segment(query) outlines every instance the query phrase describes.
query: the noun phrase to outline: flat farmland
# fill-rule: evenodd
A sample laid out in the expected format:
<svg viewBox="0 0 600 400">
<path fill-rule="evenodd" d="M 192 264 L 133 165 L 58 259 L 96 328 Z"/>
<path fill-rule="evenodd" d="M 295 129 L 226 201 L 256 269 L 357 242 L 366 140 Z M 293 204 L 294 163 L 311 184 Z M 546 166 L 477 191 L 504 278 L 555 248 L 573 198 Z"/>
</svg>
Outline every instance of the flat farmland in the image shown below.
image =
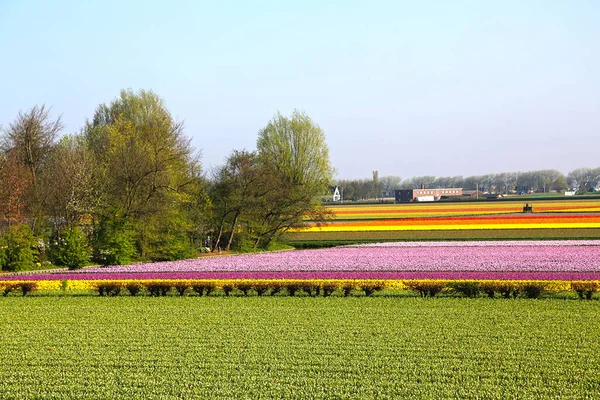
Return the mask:
<svg viewBox="0 0 600 400">
<path fill-rule="evenodd" d="M 358 205 L 338 205 L 328 207 L 332 216 L 326 224 L 319 225 L 307 219 L 305 227 L 288 232 L 286 238 L 292 245 L 329 244 L 376 241 L 413 240 L 491 240 L 514 239 L 592 239 L 600 237 L 600 200 L 555 200 L 530 202 L 498 201 L 467 203 L 425 203 Z M 522 213 L 525 203 L 533 207 L 533 213 Z"/>
<path fill-rule="evenodd" d="M 471 398 L 496 399 L 557 398 L 600 398 L 600 392 L 600 312 L 595 301 L 472 299 L 435 298 L 431 299 L 387 297 L 362 298 L 250 297 L 53 297 L 0 297 L 0 340 L 2 344 L 2 362 L 0 366 L 0 398 L 308 398 Z"/>
</svg>

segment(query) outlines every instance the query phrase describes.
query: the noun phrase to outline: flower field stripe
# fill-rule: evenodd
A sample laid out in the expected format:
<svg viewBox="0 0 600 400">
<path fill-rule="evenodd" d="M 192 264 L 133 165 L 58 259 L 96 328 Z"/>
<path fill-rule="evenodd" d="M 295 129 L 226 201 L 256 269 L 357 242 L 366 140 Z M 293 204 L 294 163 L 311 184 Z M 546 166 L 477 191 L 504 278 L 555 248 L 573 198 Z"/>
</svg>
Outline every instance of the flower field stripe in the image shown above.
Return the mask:
<svg viewBox="0 0 600 400">
<path fill-rule="evenodd" d="M 120 266 L 85 268 L 81 270 L 27 275 L 5 275 L 2 279 L 54 280 L 69 279 L 186 279 L 241 278 L 275 278 L 296 277 L 304 279 L 341 278 L 343 273 L 350 278 L 382 278 L 376 274 L 387 273 L 395 274 L 389 279 L 403 279 L 409 273 L 447 273 L 453 279 L 460 279 L 459 275 L 467 273 L 490 274 L 517 274 L 521 273 L 550 274 L 564 273 L 573 274 L 600 274 L 600 240 L 569 240 L 563 241 L 412 242 L 390 242 L 377 244 L 346 246 L 313 250 L 304 250 L 221 256 L 171 262 L 146 263 Z M 473 279 L 485 279 L 482 274 Z M 551 279 L 572 279 L 552 277 Z M 594 279 L 587 276 L 580 279 Z"/>
<path fill-rule="evenodd" d="M 379 219 L 356 221 L 336 221 L 330 224 L 322 226 L 308 225 L 291 231 L 295 232 L 333 232 L 356 231 L 401 230 L 449 230 L 498 229 L 514 229 L 583 228 L 600 228 L 600 215 L 534 215 L 521 214 L 508 217 L 499 216 L 467 217 L 462 216 L 454 217 L 431 217 L 396 219 Z"/>
<path fill-rule="evenodd" d="M 481 285 L 492 284 L 509 284 L 516 288 L 534 284 L 542 284 L 548 291 L 567 291 L 571 289 L 574 280 L 522 279 L 507 280 L 503 279 L 471 279 L 425 278 L 412 277 L 403 279 L 280 279 L 172 279 L 131 279 L 75 280 L 66 282 L 64 287 L 60 281 L 37 281 L 37 291 L 44 291 L 64 289 L 69 290 L 93 290 L 103 284 L 118 284 L 125 287 L 129 284 L 147 285 L 154 284 L 166 284 L 171 286 L 184 285 L 191 287 L 195 285 L 205 285 L 209 284 L 216 288 L 220 289 L 227 285 L 235 286 L 248 285 L 271 285 L 276 284 L 280 286 L 293 285 L 304 285 L 308 284 L 324 286 L 328 284 L 338 288 L 349 286 L 357 288 L 371 284 L 376 284 L 385 289 L 404 290 L 408 288 L 407 283 L 437 283 L 448 285 L 454 282 L 473 282 Z M 575 282 L 600 285 L 600 279 L 594 280 L 576 280 Z M 22 283 L 27 281 L 0 281 L 0 288 L 6 284 Z"/>
<path fill-rule="evenodd" d="M 290 232 L 347 232 L 378 231 L 395 231 L 428 230 L 467 230 L 490 229 L 555 229 L 559 228 L 572 229 L 600 228 L 600 222 L 537 222 L 533 223 L 498 223 L 492 224 L 488 223 L 474 224 L 455 224 L 407 225 L 399 223 L 395 225 L 333 225 L 318 227 L 311 227 L 294 230 L 290 230 Z"/>
<path fill-rule="evenodd" d="M 412 216 L 417 217 L 438 216 L 480 215 L 495 214 L 520 213 L 526 202 L 510 201 L 512 202 L 470 203 L 449 203 L 439 204 L 433 203 L 381 205 L 339 205 L 327 207 L 337 220 L 350 219 L 371 219 L 395 217 L 403 218 Z M 582 200 L 536 201 L 527 201 L 527 203 L 533 206 L 535 212 L 546 213 L 567 213 L 600 212 L 600 200 Z"/>
<path fill-rule="evenodd" d="M 112 274 L 108 273 L 86 274 L 67 274 L 33 275 L 25 279 L 10 279 L 6 277 L 1 282 L 16 282 L 37 281 L 51 289 L 59 289 L 61 281 L 75 282 L 110 281 L 201 280 L 342 280 L 395 280 L 418 279 L 467 280 L 545 280 L 549 281 L 594 280 L 600 280 L 600 272 L 507 272 L 493 271 L 489 272 L 461 271 L 327 271 L 320 272 L 304 271 L 293 271 L 289 272 L 281 271 L 250 271 L 246 272 L 206 272 L 184 273 L 128 273 Z"/>
</svg>

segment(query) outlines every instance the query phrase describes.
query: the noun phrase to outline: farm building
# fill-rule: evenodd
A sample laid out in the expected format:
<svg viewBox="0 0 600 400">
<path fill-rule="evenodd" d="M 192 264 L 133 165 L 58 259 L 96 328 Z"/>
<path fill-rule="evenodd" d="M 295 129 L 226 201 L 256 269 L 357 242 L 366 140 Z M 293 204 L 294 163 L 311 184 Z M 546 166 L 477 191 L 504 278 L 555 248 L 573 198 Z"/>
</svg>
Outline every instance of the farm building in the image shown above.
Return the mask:
<svg viewBox="0 0 600 400">
<path fill-rule="evenodd" d="M 463 190 L 462 195 L 463 197 L 468 198 L 484 198 L 485 194 L 485 193 L 479 190 Z"/>
<path fill-rule="evenodd" d="M 450 188 L 428 189 L 420 188 L 422 189 L 407 189 L 395 190 L 395 202 L 433 201 L 441 200 L 441 198 L 458 197 L 462 197 L 462 188 Z"/>
</svg>

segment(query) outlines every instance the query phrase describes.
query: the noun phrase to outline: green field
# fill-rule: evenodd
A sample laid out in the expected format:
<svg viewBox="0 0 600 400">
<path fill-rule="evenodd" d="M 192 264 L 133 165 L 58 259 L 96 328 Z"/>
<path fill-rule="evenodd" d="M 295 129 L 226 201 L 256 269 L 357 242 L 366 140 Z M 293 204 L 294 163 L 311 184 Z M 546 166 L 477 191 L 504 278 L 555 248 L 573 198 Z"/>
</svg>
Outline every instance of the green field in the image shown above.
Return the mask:
<svg viewBox="0 0 600 400">
<path fill-rule="evenodd" d="M 40 296 L 29 298 L 9 297 L 0 299 L 0 398 L 375 398 L 564 398 L 600 398 L 600 304 L 596 301 L 474 299 L 390 297 L 361 298 L 217 297 L 117 298 Z"/>
<path fill-rule="evenodd" d="M 298 248 L 307 247 L 321 247 L 363 242 L 400 241 L 412 241 L 477 240 L 560 240 L 571 239 L 575 240 L 592 239 L 600 239 L 600 229 L 575 228 L 567 229 L 498 229 L 488 230 L 484 229 L 474 230 L 455 230 L 401 231 L 376 231 L 354 232 L 303 232 L 287 233 L 284 238 L 288 243 Z"/>
</svg>

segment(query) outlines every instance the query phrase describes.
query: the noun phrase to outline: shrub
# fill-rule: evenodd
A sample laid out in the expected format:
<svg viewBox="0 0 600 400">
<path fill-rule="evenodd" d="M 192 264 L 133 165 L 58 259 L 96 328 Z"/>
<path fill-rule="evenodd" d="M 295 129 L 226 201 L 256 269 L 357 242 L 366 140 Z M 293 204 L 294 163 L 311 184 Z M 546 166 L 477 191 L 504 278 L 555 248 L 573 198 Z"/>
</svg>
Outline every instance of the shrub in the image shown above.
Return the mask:
<svg viewBox="0 0 600 400">
<path fill-rule="evenodd" d="M 600 284 L 596 281 L 575 281 L 571 283 L 571 289 L 575 291 L 578 295 L 580 299 L 584 299 L 591 300 L 595 292 L 600 288 Z"/>
<path fill-rule="evenodd" d="M 35 291 L 38 289 L 38 282 L 29 281 L 27 282 L 23 282 L 19 283 L 19 287 L 21 290 L 23 296 L 27 296 L 26 295 Z"/>
<path fill-rule="evenodd" d="M 300 290 L 300 285 L 296 283 L 288 283 L 286 286 L 287 291 L 289 295 L 290 296 L 294 296 L 297 291 Z"/>
<path fill-rule="evenodd" d="M 364 291 L 366 296 L 371 296 L 374 292 L 383 290 L 384 286 L 383 282 L 368 282 L 360 284 L 359 288 Z"/>
<path fill-rule="evenodd" d="M 125 265 L 130 263 L 136 254 L 136 249 L 132 231 L 128 229 L 124 221 L 117 218 L 112 220 L 106 219 L 101 220 L 98 227 L 94 230 L 94 259 L 102 265 Z"/>
<path fill-rule="evenodd" d="M 183 233 L 178 233 L 174 234 L 169 232 L 162 232 L 159 236 L 158 240 L 152 242 L 147 256 L 153 261 L 173 261 L 197 257 L 199 250 L 187 236 Z"/>
<path fill-rule="evenodd" d="M 283 286 L 281 283 L 277 282 L 271 282 L 269 283 L 270 291 L 270 295 L 273 296 L 281 292 Z"/>
<path fill-rule="evenodd" d="M 539 298 L 545 288 L 545 284 L 541 282 L 537 283 L 538 282 L 532 282 L 525 284 L 523 287 L 523 291 L 527 297 L 528 298 Z"/>
<path fill-rule="evenodd" d="M 326 283 L 322 285 L 323 295 L 325 297 L 327 297 L 331 295 L 337 289 L 337 285 L 336 285 L 332 283 Z"/>
<path fill-rule="evenodd" d="M 0 257 L 1 269 L 7 271 L 17 271 L 30 269 L 34 263 L 36 256 L 36 249 L 38 245 L 38 241 L 34 236 L 28 224 L 12 225 L 0 240 Z"/>
<path fill-rule="evenodd" d="M 125 287 L 129 292 L 131 296 L 135 296 L 141 292 L 142 288 L 143 288 L 141 284 L 136 282 L 128 282 Z"/>
<path fill-rule="evenodd" d="M 352 283 L 345 283 L 342 287 L 344 297 L 346 297 L 350 296 L 351 292 L 355 289 L 355 285 Z"/>
<path fill-rule="evenodd" d="M 185 296 L 186 292 L 187 291 L 191 288 L 190 284 L 185 282 L 176 282 L 173 286 L 179 294 L 181 297 Z"/>
<path fill-rule="evenodd" d="M 89 260 L 90 252 L 86 235 L 77 226 L 67 231 L 61 236 L 56 238 L 50 245 L 50 258 L 54 264 L 67 266 L 70 270 L 82 268 Z"/>
<path fill-rule="evenodd" d="M 229 296 L 232 291 L 233 291 L 234 287 L 232 284 L 226 284 L 222 286 L 222 289 L 226 296 Z"/>
<path fill-rule="evenodd" d="M 171 289 L 171 284 L 166 282 L 152 282 L 146 284 L 146 288 L 149 292 L 151 296 L 156 296 L 154 297 L 162 296 L 166 296 Z"/>
<path fill-rule="evenodd" d="M 248 283 L 240 283 L 236 285 L 236 286 L 238 290 L 242 291 L 242 292 L 244 296 L 248 296 L 248 293 L 251 288 L 252 290 L 252 285 Z"/>
<path fill-rule="evenodd" d="M 258 296 L 262 296 L 269 288 L 270 287 L 266 284 L 260 283 L 255 283 L 252 287 L 257 293 Z"/>
<path fill-rule="evenodd" d="M 6 297 L 7 296 L 12 292 L 16 291 L 19 287 L 17 283 L 13 282 L 6 282 L 2 285 L 1 289 L 2 291 L 2 295 Z"/>
<path fill-rule="evenodd" d="M 403 282 L 405 286 L 414 291 L 418 292 L 421 297 L 433 297 L 444 289 L 445 285 L 445 281 L 428 280 L 430 281 L 405 281 Z"/>
<path fill-rule="evenodd" d="M 201 296 L 205 294 L 207 296 L 214 291 L 215 287 L 215 284 L 211 282 L 204 282 L 202 283 L 197 283 L 192 285 L 192 289 Z"/>
<path fill-rule="evenodd" d="M 450 282 L 447 286 L 455 292 L 459 293 L 467 297 L 474 298 L 478 296 L 480 291 L 479 282 L 473 281 L 459 281 L 455 282 Z"/>
<path fill-rule="evenodd" d="M 301 290 L 306 293 L 310 296 L 312 297 L 319 296 L 320 292 L 320 285 L 317 283 L 315 283 L 308 281 L 301 283 Z"/>
<path fill-rule="evenodd" d="M 96 284 L 96 287 L 98 291 L 100 296 L 117 296 L 120 294 L 122 287 L 122 282 L 118 282 L 114 281 L 116 282 L 100 282 Z"/>
</svg>

